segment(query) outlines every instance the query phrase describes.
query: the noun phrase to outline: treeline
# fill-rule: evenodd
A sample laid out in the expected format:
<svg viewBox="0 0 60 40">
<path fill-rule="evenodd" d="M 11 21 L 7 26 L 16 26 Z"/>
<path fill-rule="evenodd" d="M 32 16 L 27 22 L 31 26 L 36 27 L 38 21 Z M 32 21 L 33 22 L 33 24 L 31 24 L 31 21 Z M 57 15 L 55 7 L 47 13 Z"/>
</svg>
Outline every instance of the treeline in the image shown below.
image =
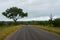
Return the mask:
<svg viewBox="0 0 60 40">
<path fill-rule="evenodd" d="M 14 25 L 19 25 L 21 23 L 22 25 L 22 22 L 16 22 L 16 23 L 12 21 L 0 21 L 0 26 L 7 26 L 11 25 L 9 26 Z"/>
<path fill-rule="evenodd" d="M 60 18 L 57 18 L 53 20 L 43 21 L 30 21 L 26 22 L 27 24 L 36 25 L 46 25 L 47 27 L 47 25 L 55 27 L 60 27 Z"/>
<path fill-rule="evenodd" d="M 16 21 L 18 22 L 10 21 L 0 21 L 0 26 L 6 26 L 17 25 L 24 25 L 28 22 L 22 21 Z"/>
<path fill-rule="evenodd" d="M 43 21 L 17 21 L 16 23 L 12 21 L 0 21 L 0 26 L 4 26 L 7 25 L 5 26 L 12 25 L 48 25 L 56 27 L 60 27 L 60 18 L 57 18 L 53 20 Z"/>
<path fill-rule="evenodd" d="M 43 21 L 32 21 L 27 23 L 29 23 L 33 25 L 33 24 L 36 25 L 47 25 L 56 27 L 60 27 L 60 18 L 57 18 L 53 20 Z"/>
<path fill-rule="evenodd" d="M 28 21 L 24 24 L 29 25 L 48 25 L 48 21 Z"/>
</svg>

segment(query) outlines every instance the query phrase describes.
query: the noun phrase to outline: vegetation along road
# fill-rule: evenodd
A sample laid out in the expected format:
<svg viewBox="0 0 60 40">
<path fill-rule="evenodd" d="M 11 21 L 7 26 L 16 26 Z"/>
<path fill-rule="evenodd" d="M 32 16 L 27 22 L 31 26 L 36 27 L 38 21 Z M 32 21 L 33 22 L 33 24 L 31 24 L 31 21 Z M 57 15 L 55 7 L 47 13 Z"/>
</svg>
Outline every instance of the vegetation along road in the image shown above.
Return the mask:
<svg viewBox="0 0 60 40">
<path fill-rule="evenodd" d="M 35 27 L 24 25 L 26 26 L 21 26 L 23 27 L 19 29 L 15 32 L 6 38 L 6 40 L 60 40 L 60 35 L 54 34 L 50 32 L 49 32 L 39 29 L 33 28 Z"/>
</svg>

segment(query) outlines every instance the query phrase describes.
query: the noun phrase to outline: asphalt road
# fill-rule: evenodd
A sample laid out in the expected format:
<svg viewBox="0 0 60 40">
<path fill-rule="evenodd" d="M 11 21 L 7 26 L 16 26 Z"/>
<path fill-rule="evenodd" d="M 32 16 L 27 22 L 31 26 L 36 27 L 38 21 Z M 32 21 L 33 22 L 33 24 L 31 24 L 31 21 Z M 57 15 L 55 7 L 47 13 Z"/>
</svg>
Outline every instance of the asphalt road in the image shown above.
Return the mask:
<svg viewBox="0 0 60 40">
<path fill-rule="evenodd" d="M 45 31 L 40 29 L 41 30 L 31 27 L 32 26 L 28 26 L 24 25 L 26 26 L 22 26 L 22 28 L 21 28 L 12 34 L 8 37 L 7 36 L 6 40 L 60 40 L 60 35 L 57 35 L 53 33 Z"/>
</svg>

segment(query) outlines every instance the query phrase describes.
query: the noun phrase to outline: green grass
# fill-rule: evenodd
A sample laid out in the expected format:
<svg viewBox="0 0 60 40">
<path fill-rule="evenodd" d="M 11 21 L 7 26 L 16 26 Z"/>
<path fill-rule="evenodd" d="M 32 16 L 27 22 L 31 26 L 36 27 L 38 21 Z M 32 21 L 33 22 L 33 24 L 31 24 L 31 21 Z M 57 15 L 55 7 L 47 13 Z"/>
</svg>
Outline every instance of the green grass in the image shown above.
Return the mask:
<svg viewBox="0 0 60 40">
<path fill-rule="evenodd" d="M 36 28 L 46 30 L 50 32 L 56 33 L 56 34 L 60 35 L 60 27 L 53 27 L 47 26 L 35 25 Z"/>
<path fill-rule="evenodd" d="M 21 25 L 16 25 L 18 26 L 9 26 L 5 27 L 7 26 L 1 27 L 0 28 L 0 40 L 3 40 L 9 35 L 13 32 L 17 30 L 20 26 Z"/>
</svg>

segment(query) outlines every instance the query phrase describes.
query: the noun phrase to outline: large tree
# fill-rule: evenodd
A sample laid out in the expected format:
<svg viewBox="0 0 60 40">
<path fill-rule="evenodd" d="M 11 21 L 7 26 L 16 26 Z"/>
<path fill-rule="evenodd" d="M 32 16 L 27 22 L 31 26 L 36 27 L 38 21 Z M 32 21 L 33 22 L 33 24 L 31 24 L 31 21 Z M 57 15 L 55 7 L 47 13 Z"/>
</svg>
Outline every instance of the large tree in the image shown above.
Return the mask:
<svg viewBox="0 0 60 40">
<path fill-rule="evenodd" d="M 14 7 L 12 7 L 10 8 L 6 10 L 4 10 L 6 11 L 2 13 L 4 16 L 10 19 L 13 19 L 16 23 L 17 19 L 18 19 L 22 18 L 27 17 L 27 13 L 24 13 L 22 9 L 20 8 Z"/>
</svg>

